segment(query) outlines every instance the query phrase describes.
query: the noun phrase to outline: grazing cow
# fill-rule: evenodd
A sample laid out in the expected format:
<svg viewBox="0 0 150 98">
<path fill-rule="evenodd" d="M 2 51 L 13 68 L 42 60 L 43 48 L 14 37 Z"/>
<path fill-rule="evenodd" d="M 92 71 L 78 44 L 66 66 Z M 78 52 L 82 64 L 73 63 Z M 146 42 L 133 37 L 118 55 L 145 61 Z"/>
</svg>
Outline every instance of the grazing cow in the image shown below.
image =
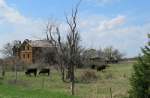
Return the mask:
<svg viewBox="0 0 150 98">
<path fill-rule="evenodd" d="M 31 69 L 27 69 L 25 73 L 27 75 L 31 76 L 32 73 L 36 78 L 37 72 L 37 68 L 29 68 Z"/>
<path fill-rule="evenodd" d="M 43 74 L 47 74 L 49 77 L 50 73 L 50 69 L 46 68 L 42 69 L 41 69 L 39 73 L 39 75 Z"/>
<path fill-rule="evenodd" d="M 91 69 L 95 69 L 96 67 L 97 66 L 93 64 L 91 67 Z"/>
<path fill-rule="evenodd" d="M 106 65 L 102 65 L 97 67 L 97 71 L 101 71 L 105 69 L 106 69 Z"/>
</svg>

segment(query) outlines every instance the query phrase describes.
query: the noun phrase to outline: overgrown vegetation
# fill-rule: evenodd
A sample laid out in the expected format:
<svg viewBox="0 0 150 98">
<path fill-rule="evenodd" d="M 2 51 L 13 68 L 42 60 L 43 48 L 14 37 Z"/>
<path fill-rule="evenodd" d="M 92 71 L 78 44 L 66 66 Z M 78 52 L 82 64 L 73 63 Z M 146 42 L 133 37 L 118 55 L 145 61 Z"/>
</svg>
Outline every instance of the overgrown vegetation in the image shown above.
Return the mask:
<svg viewBox="0 0 150 98">
<path fill-rule="evenodd" d="M 82 76 L 84 72 L 88 71 L 92 72 L 92 75 L 94 72 L 94 78 L 96 74 L 96 80 L 92 80 L 88 82 L 88 84 L 84 82 L 77 81 L 76 84 L 75 92 L 77 97 L 82 98 L 110 98 L 111 94 L 110 91 L 110 87 L 112 90 L 112 94 L 113 98 L 120 98 L 128 96 L 128 92 L 130 85 L 128 80 L 131 74 L 132 68 L 132 64 L 125 63 L 123 64 L 114 64 L 107 68 L 102 72 L 97 72 L 96 70 L 88 69 L 76 69 L 75 73 L 76 77 L 77 80 L 81 79 Z M 22 93 L 28 97 L 31 96 L 33 96 L 33 98 L 38 98 L 38 97 L 36 97 L 38 94 L 39 93 L 41 97 L 39 97 L 40 98 L 50 98 L 54 95 L 52 98 L 55 98 L 55 96 L 55 94 L 58 94 L 59 97 L 56 98 L 62 98 L 64 97 L 60 97 L 60 96 L 68 96 L 68 95 L 70 91 L 70 83 L 66 83 L 61 81 L 61 77 L 59 73 L 55 69 L 51 69 L 51 73 L 50 77 L 46 76 L 36 76 L 38 77 L 30 76 L 32 77 L 26 76 L 24 72 L 18 72 L 18 79 L 16 83 L 13 82 L 15 78 L 15 73 L 11 71 L 6 73 L 4 80 L 2 80 L 3 82 L 4 83 L 2 87 L 0 87 L 0 95 L 7 96 L 11 96 L 11 91 L 9 91 L 10 88 L 10 90 L 15 89 L 13 97 L 17 95 L 23 96 L 20 94 L 17 93 Z M 46 97 L 47 93 L 51 93 L 47 95 L 49 95 L 49 97 Z M 4 89 L 3 90 L 3 86 L 6 86 L 4 87 L 9 89 Z M 10 93 L 5 94 L 5 92 L 9 92 Z M 30 94 L 33 93 L 33 95 Z M 67 98 L 72 98 L 70 97 L 69 97 Z M 52 92 L 52 95 L 50 95 L 51 94 Z"/>
<path fill-rule="evenodd" d="M 79 83 L 80 81 L 84 83 L 89 83 L 97 80 L 97 76 L 95 72 L 96 71 L 90 70 L 86 70 L 82 72 L 80 77 L 79 78 Z"/>
</svg>

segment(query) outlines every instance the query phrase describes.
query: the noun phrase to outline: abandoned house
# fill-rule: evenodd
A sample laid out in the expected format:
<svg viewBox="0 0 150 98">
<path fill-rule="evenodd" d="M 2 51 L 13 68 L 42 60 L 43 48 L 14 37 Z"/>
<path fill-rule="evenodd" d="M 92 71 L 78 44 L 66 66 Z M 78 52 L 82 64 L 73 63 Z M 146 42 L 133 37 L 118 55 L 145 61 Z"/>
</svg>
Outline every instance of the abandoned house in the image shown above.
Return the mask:
<svg viewBox="0 0 150 98">
<path fill-rule="evenodd" d="M 39 62 L 42 62 L 40 61 L 44 58 L 43 57 L 44 52 L 47 53 L 45 52 L 54 46 L 51 44 L 46 40 L 29 40 L 27 39 L 22 42 L 24 43 L 19 42 L 18 44 L 14 45 L 13 50 L 13 55 L 17 58 L 24 62 L 24 63 L 31 64 Z"/>
</svg>

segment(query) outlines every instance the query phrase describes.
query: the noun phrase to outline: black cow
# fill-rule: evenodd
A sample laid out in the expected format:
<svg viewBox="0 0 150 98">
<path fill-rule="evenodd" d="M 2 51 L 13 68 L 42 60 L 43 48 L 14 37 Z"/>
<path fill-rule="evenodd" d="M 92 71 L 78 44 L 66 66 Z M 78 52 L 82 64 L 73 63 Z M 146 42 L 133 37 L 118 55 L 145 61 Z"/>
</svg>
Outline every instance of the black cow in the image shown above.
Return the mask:
<svg viewBox="0 0 150 98">
<path fill-rule="evenodd" d="M 91 69 L 95 69 L 96 67 L 97 66 L 93 64 L 92 66 L 91 64 Z"/>
<path fill-rule="evenodd" d="M 39 73 L 39 75 L 43 74 L 47 74 L 49 77 L 50 73 L 50 69 L 46 68 L 42 69 L 41 69 Z"/>
<path fill-rule="evenodd" d="M 37 68 L 31 68 L 26 70 L 25 74 L 31 76 L 33 74 L 36 78 L 37 72 Z"/>
<path fill-rule="evenodd" d="M 102 65 L 97 67 L 97 71 L 101 71 L 105 69 L 106 69 L 106 65 Z"/>
</svg>

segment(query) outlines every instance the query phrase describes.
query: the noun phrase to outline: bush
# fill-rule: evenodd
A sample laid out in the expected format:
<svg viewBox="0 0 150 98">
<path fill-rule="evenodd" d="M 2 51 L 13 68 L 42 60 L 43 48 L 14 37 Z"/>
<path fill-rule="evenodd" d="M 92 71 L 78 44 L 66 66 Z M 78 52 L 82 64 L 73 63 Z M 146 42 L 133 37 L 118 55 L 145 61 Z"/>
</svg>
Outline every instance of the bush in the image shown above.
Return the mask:
<svg viewBox="0 0 150 98">
<path fill-rule="evenodd" d="M 137 63 L 133 66 L 134 72 L 132 73 L 132 77 L 130 78 L 131 88 L 129 92 L 130 95 L 129 98 L 150 98 L 150 44 L 149 46 L 145 46 L 142 50 L 143 56 L 140 56 Z M 149 38 L 150 40 L 150 35 Z"/>
<path fill-rule="evenodd" d="M 83 82 L 88 83 L 94 81 L 98 80 L 97 79 L 97 77 L 94 71 L 88 70 L 87 70 L 83 72 L 80 77 L 80 81 Z"/>
</svg>

